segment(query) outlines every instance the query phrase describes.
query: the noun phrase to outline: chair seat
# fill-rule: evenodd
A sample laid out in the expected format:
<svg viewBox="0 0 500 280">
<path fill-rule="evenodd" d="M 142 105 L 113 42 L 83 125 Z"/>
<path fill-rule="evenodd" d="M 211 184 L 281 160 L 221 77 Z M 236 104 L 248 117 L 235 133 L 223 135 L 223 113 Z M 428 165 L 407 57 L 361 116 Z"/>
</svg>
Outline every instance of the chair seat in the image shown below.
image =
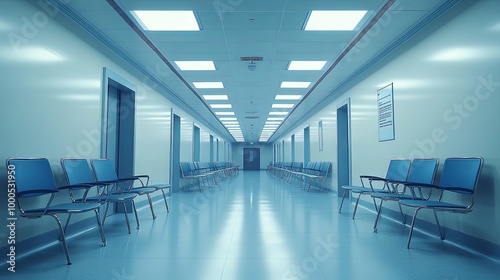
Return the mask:
<svg viewBox="0 0 500 280">
<path fill-rule="evenodd" d="M 460 209 L 465 209 L 468 207 L 461 205 L 444 202 L 437 201 L 419 200 L 404 199 L 399 201 L 400 204 L 411 207 L 428 208 L 436 208 L 435 210 L 439 210 L 438 208 L 449 209 L 451 208 L 459 210 Z"/>
<path fill-rule="evenodd" d="M 97 196 L 87 197 L 86 200 L 88 202 L 100 201 L 101 202 L 121 202 L 135 198 L 138 195 L 134 193 L 119 193 L 117 194 L 113 194 L 107 195 L 101 196 L 103 197 Z"/>
<path fill-rule="evenodd" d="M 363 187 L 361 186 L 356 186 L 346 185 L 344 186 L 340 186 L 345 190 L 349 190 L 354 193 L 389 193 L 389 191 L 388 190 L 380 189 L 375 190 L 375 191 L 370 188 Z"/>
<path fill-rule="evenodd" d="M 171 185 L 167 184 L 154 184 L 152 185 L 148 185 L 148 187 L 151 187 L 157 189 L 157 190 L 162 189 L 167 189 L 171 187 Z"/>
<path fill-rule="evenodd" d="M 141 195 L 149 193 L 152 193 L 156 191 L 157 189 L 153 187 L 139 187 L 137 188 L 133 188 L 128 192 Z"/>
<path fill-rule="evenodd" d="M 92 211 L 100 207 L 101 203 L 66 203 L 64 204 L 60 204 L 51 206 L 48 208 L 46 213 L 58 214 L 59 213 L 76 213 L 83 212 Z M 40 214 L 44 212 L 46 208 L 39 208 L 35 209 L 25 210 L 24 213 L 29 214 Z"/>
<path fill-rule="evenodd" d="M 412 195 L 404 194 L 386 193 L 382 193 L 378 192 L 376 193 L 372 193 L 371 196 L 375 198 L 386 200 L 392 200 L 396 201 L 404 199 L 410 200 L 414 198 L 413 197 Z"/>
</svg>

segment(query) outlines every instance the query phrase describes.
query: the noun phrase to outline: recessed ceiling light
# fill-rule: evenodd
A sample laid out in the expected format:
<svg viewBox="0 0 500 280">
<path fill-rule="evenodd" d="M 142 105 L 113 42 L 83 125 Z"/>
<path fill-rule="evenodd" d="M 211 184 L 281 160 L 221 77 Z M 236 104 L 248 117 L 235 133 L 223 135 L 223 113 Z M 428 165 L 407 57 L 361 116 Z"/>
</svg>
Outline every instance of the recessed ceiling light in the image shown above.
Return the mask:
<svg viewBox="0 0 500 280">
<path fill-rule="evenodd" d="M 291 61 L 287 69 L 288 70 L 320 70 L 323 68 L 327 61 Z"/>
<path fill-rule="evenodd" d="M 305 88 L 309 87 L 310 83 L 311 82 L 299 82 L 287 81 L 283 81 L 280 87 L 283 88 Z"/>
<path fill-rule="evenodd" d="M 224 125 L 231 124 L 238 124 L 238 121 L 222 121 L 222 122 Z"/>
<path fill-rule="evenodd" d="M 171 11 L 163 10 L 138 10 L 134 11 L 131 11 L 131 13 L 134 17 L 145 30 L 156 31 L 199 31 L 200 29 L 197 20 L 193 11 Z"/>
<path fill-rule="evenodd" d="M 281 122 L 279 121 L 267 121 L 266 120 L 265 125 L 272 124 L 281 124 Z"/>
<path fill-rule="evenodd" d="M 230 104 L 210 104 L 210 107 L 216 109 L 225 109 L 232 108 L 232 105 Z"/>
<path fill-rule="evenodd" d="M 221 82 L 193 82 L 193 85 L 197 88 L 224 88 L 223 83 Z"/>
<path fill-rule="evenodd" d="M 313 31 L 351 31 L 355 29 L 358 24 L 367 12 L 362 10 L 356 11 L 344 11 L 324 10 L 320 11 L 316 10 L 317 11 L 311 11 L 305 25 L 304 30 Z"/>
<path fill-rule="evenodd" d="M 226 95 L 203 95 L 203 98 L 206 100 L 228 100 L 228 96 Z"/>
<path fill-rule="evenodd" d="M 287 112 L 270 112 L 269 115 L 286 115 L 289 113 Z"/>
<path fill-rule="evenodd" d="M 225 116 L 231 115 L 235 115 L 235 113 L 233 112 L 215 112 L 216 115 L 227 115 Z"/>
<path fill-rule="evenodd" d="M 268 116 L 267 121 L 280 121 L 284 120 L 284 117 L 269 117 Z"/>
<path fill-rule="evenodd" d="M 185 71 L 206 70 L 212 71 L 216 69 L 213 61 L 175 61 L 180 70 Z"/>
<path fill-rule="evenodd" d="M 302 98 L 302 95 L 276 95 L 275 100 L 298 100 Z"/>
<path fill-rule="evenodd" d="M 219 120 L 224 121 L 235 121 L 238 119 L 235 117 L 222 117 L 220 118 L 219 119 Z"/>
<path fill-rule="evenodd" d="M 293 104 L 272 104 L 272 108 L 291 108 L 295 105 Z"/>
</svg>

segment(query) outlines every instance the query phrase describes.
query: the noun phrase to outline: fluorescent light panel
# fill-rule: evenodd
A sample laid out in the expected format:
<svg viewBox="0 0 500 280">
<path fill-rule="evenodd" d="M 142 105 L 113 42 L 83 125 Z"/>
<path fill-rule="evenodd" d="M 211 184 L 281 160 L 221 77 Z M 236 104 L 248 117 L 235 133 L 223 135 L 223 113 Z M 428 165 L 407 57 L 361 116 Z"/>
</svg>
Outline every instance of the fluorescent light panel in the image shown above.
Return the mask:
<svg viewBox="0 0 500 280">
<path fill-rule="evenodd" d="M 136 10 L 130 12 L 134 17 L 137 20 L 144 30 L 157 31 L 199 31 L 200 29 L 197 20 L 193 11 L 187 11 L 157 10 Z"/>
<path fill-rule="evenodd" d="M 291 108 L 295 105 L 293 104 L 272 104 L 272 108 Z"/>
<path fill-rule="evenodd" d="M 312 83 L 310 82 L 301 82 L 287 81 L 283 81 L 280 86 L 282 88 L 307 88 Z"/>
<path fill-rule="evenodd" d="M 287 69 L 288 70 L 322 70 L 327 61 L 291 61 Z"/>
<path fill-rule="evenodd" d="M 226 116 L 235 115 L 235 113 L 233 112 L 215 112 L 215 114 L 220 116 L 224 115 Z"/>
<path fill-rule="evenodd" d="M 203 98 L 206 100 L 228 100 L 228 96 L 226 95 L 203 95 Z"/>
<path fill-rule="evenodd" d="M 287 112 L 270 112 L 269 115 L 286 115 L 289 113 Z"/>
<path fill-rule="evenodd" d="M 280 121 L 284 120 L 284 117 L 269 117 L 268 116 L 267 121 Z"/>
<path fill-rule="evenodd" d="M 197 88 L 224 88 L 224 86 L 222 82 L 193 82 L 193 85 Z"/>
<path fill-rule="evenodd" d="M 216 109 L 228 109 L 232 108 L 232 105 L 230 104 L 210 104 L 210 107 Z"/>
<path fill-rule="evenodd" d="M 311 11 L 308 19 L 305 25 L 304 30 L 313 31 L 350 31 L 354 30 L 364 16 L 368 12 L 363 10 L 353 11 L 345 10 L 347 11 L 324 10 L 320 11 L 316 9 L 315 11 Z"/>
<path fill-rule="evenodd" d="M 275 100 L 300 100 L 302 97 L 302 95 L 276 95 L 275 98 Z"/>
<path fill-rule="evenodd" d="M 203 70 L 212 71 L 216 70 L 215 66 L 213 61 L 175 61 L 180 70 L 185 71 L 196 71 Z"/>
<path fill-rule="evenodd" d="M 220 118 L 219 119 L 219 120 L 224 121 L 235 121 L 238 119 L 235 117 L 222 117 Z"/>
</svg>

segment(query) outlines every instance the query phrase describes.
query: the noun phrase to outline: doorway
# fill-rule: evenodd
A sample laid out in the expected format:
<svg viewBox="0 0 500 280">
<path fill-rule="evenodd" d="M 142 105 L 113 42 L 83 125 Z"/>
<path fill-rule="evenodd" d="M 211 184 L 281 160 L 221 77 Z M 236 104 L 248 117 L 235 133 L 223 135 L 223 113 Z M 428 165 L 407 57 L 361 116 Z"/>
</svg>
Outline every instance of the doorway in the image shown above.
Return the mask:
<svg viewBox="0 0 500 280">
<path fill-rule="evenodd" d="M 244 159 L 243 163 L 244 163 L 243 169 L 246 170 L 260 170 L 260 148 L 244 148 L 243 155 Z"/>
<path fill-rule="evenodd" d="M 106 158 L 112 161 L 116 172 L 119 178 L 125 178 L 134 176 L 134 159 L 135 149 L 134 145 L 135 133 L 135 86 L 123 78 L 106 68 L 104 68 L 103 73 L 102 110 L 102 125 L 101 129 L 102 133 L 101 148 L 101 158 Z M 120 204 L 115 206 L 115 213 L 124 211 L 123 206 Z M 127 212 L 132 212 L 132 206 L 127 204 Z"/>
<path fill-rule="evenodd" d="M 108 69 L 104 67 L 103 108 L 102 112 L 103 120 L 102 124 L 103 138 L 101 144 L 101 158 L 107 158 L 113 161 L 118 177 L 130 177 L 134 175 L 134 145 L 135 123 L 135 86 Z"/>
<path fill-rule="evenodd" d="M 180 176 L 181 178 L 180 169 L 180 157 L 181 135 L 181 117 L 173 113 L 173 109 L 171 112 L 172 119 L 171 124 L 171 168 L 170 172 L 171 184 L 171 188 L 172 192 L 180 192 Z"/>
<path fill-rule="evenodd" d="M 341 190 L 341 186 L 351 184 L 351 172 L 350 149 L 350 99 L 348 99 L 341 103 L 337 108 L 337 166 L 337 195 L 342 197 L 343 191 Z"/>
</svg>

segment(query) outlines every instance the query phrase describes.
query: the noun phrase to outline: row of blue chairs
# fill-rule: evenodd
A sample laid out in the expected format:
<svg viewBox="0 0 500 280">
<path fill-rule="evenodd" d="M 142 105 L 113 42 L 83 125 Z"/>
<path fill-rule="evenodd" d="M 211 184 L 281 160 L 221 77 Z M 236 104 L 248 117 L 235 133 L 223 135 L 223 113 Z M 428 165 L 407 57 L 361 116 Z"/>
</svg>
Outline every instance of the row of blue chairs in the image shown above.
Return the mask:
<svg viewBox="0 0 500 280">
<path fill-rule="evenodd" d="M 331 162 L 325 162 L 315 161 L 313 162 L 307 162 L 305 165 L 301 162 L 280 162 L 270 163 L 267 168 L 267 171 L 275 176 L 288 183 L 298 184 L 302 184 L 307 191 L 313 186 L 323 190 L 328 190 L 327 180 L 331 167 Z"/>
<path fill-rule="evenodd" d="M 111 161 L 107 159 L 90 159 L 91 167 L 86 159 L 61 159 L 61 165 L 68 184 L 57 187 L 50 163 L 47 158 L 8 158 L 7 165 L 9 180 L 13 182 L 8 188 L 15 190 L 15 197 L 19 212 L 19 216 L 30 219 L 35 219 L 47 216 L 54 218 L 59 227 L 60 236 L 68 264 L 71 263 L 65 235 L 72 215 L 94 211 L 96 217 L 103 247 L 107 244 L 103 228 L 109 206 L 113 203 L 122 205 L 124 212 L 129 234 L 130 234 L 130 225 L 127 213 L 127 204 L 131 205 L 135 215 L 138 229 L 139 229 L 139 220 L 135 206 L 134 199 L 141 195 L 147 195 L 153 219 L 156 217 L 150 195 L 154 192 L 162 191 L 167 211 L 169 211 L 165 191 L 171 187 L 167 184 L 149 185 L 149 175 L 143 175 L 134 176 L 127 178 L 118 178 Z M 68 190 L 70 202 L 57 204 L 53 203 L 57 194 L 64 190 Z M 64 228 L 59 217 L 62 213 L 68 215 Z M 99 210 L 102 205 L 105 205 L 105 212 L 101 223 Z M 139 187 L 133 182 L 139 182 Z"/>
<path fill-rule="evenodd" d="M 183 190 L 185 190 L 196 185 L 201 193 L 204 188 L 209 188 L 214 185 L 218 185 L 222 181 L 232 176 L 237 174 L 239 171 L 239 166 L 234 164 L 231 162 L 200 162 L 197 161 L 193 162 L 180 162 L 180 166 L 181 178 L 189 182 L 182 187 Z"/>
<path fill-rule="evenodd" d="M 446 239 L 439 222 L 437 212 L 468 213 L 473 210 L 474 200 L 483 163 L 483 157 L 452 157 L 445 159 L 440 176 L 439 183 L 434 183 L 440 159 L 433 158 L 421 159 L 395 159 L 391 160 L 385 177 L 370 176 L 364 175 L 360 176 L 361 186 L 346 185 L 340 187 L 344 190 L 339 209 L 340 214 L 344 200 L 349 192 L 357 195 L 352 217 L 354 220 L 361 195 L 368 195 L 372 198 L 377 214 L 374 225 L 374 231 L 377 232 L 383 203 L 389 201 L 397 202 L 402 218 L 402 223 L 406 224 L 406 216 L 403 211 L 402 206 L 415 209 L 410 229 L 407 246 L 409 248 L 418 213 L 424 209 L 432 210 L 434 215 L 441 239 Z"/>
</svg>

